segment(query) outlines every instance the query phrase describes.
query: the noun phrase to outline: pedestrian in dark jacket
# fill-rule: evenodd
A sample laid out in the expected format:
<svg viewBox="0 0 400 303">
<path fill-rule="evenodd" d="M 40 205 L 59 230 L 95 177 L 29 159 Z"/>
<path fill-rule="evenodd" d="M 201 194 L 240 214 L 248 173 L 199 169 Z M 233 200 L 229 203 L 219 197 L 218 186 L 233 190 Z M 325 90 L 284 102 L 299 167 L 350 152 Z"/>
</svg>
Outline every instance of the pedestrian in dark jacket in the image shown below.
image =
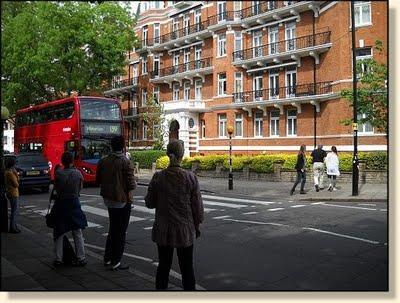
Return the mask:
<svg viewBox="0 0 400 303">
<path fill-rule="evenodd" d="M 86 265 L 83 234 L 82 231 L 87 225 L 87 219 L 81 208 L 79 197 L 79 193 L 83 186 L 83 177 L 80 171 L 73 167 L 73 154 L 67 151 L 63 153 L 61 160 L 65 169 L 57 169 L 55 172 L 55 179 L 54 184 L 57 195 L 52 211 L 54 214 L 56 224 L 53 231 L 55 248 L 55 260 L 54 265 L 57 266 L 62 264 L 63 256 L 63 236 L 71 230 L 75 246 L 75 250 L 78 260 L 77 265 L 82 266 Z"/>
<path fill-rule="evenodd" d="M 100 160 L 97 166 L 96 181 L 100 186 L 100 193 L 103 198 L 104 202 L 108 209 L 109 219 L 109 230 L 106 242 L 104 261 L 105 266 L 111 265 L 112 269 L 129 269 L 128 265 L 121 264 L 121 261 L 125 246 L 126 233 L 129 222 L 133 200 L 133 191 L 136 187 L 136 182 L 134 174 L 134 169 L 131 161 L 127 159 L 126 155 L 123 153 L 123 149 L 125 140 L 123 136 L 117 136 L 112 138 L 111 143 L 112 153 Z"/>
<path fill-rule="evenodd" d="M 295 167 L 295 168 L 297 172 L 297 178 L 290 192 L 290 195 L 293 195 L 296 188 L 299 183 L 301 182 L 300 194 L 306 194 L 305 190 L 304 192 L 304 188 L 306 181 L 306 175 L 305 171 L 306 167 L 306 157 L 305 153 L 306 149 L 306 147 L 303 143 L 300 148 L 299 152 L 297 156 L 297 161 Z"/>
<path fill-rule="evenodd" d="M 197 178 L 193 173 L 181 168 L 180 166 L 184 152 L 183 141 L 173 140 L 167 145 L 167 154 L 170 160 L 169 166 L 165 169 L 159 172 L 155 173 L 149 185 L 145 200 L 147 208 L 155 208 L 155 219 L 152 232 L 152 240 L 157 244 L 159 260 L 156 277 L 156 290 L 165 290 L 168 286 L 169 274 L 172 262 L 174 249 L 176 248 L 178 257 L 179 264 L 182 275 L 182 281 L 184 290 L 195 290 L 195 278 L 193 264 L 193 245 L 194 239 L 200 237 L 200 225 L 203 221 L 204 212 L 202 199 Z"/>
</svg>

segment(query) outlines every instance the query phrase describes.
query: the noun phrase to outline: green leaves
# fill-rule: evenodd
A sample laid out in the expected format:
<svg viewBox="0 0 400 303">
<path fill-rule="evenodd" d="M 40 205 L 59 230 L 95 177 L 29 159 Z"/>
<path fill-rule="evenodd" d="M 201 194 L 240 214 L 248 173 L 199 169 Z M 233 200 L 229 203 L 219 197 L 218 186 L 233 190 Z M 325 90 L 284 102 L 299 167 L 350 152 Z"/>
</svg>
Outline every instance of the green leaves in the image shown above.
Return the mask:
<svg viewBox="0 0 400 303">
<path fill-rule="evenodd" d="M 84 2 L 32 2 L 10 3 L 2 3 L 2 101 L 12 111 L 25 106 L 51 100 L 62 96 L 69 91 L 77 91 L 84 95 L 96 91 L 102 91 L 102 85 L 111 80 L 113 76 L 119 75 L 124 73 L 126 51 L 131 49 L 136 39 L 134 32 L 134 22 L 127 9 L 122 7 L 115 2 L 108 1 L 91 4 Z"/>
<path fill-rule="evenodd" d="M 358 80 L 357 95 L 357 113 L 366 115 L 357 121 L 362 124 L 369 122 L 377 130 L 381 132 L 387 133 L 388 122 L 387 115 L 387 108 L 388 104 L 387 95 L 387 84 L 388 74 L 386 65 L 378 62 L 374 58 L 359 60 L 356 67 L 357 73 L 360 77 Z M 341 97 L 348 99 L 353 107 L 354 98 L 352 89 L 346 89 L 341 92 Z M 375 45 L 375 49 L 378 53 L 382 52 L 383 47 L 381 41 L 376 41 Z M 345 119 L 340 122 L 345 125 L 350 125 L 353 121 L 352 119 Z"/>
</svg>

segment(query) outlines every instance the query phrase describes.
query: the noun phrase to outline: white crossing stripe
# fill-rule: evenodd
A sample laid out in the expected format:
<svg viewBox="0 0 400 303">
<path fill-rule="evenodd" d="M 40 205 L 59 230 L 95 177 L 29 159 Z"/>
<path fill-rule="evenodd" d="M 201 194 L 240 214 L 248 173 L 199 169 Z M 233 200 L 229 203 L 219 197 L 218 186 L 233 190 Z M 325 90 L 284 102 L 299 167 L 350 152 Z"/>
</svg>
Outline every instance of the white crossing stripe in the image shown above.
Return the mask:
<svg viewBox="0 0 400 303">
<path fill-rule="evenodd" d="M 221 216 L 213 217 L 213 219 L 222 219 L 231 217 L 228 215 L 224 215 L 226 216 Z"/>
<path fill-rule="evenodd" d="M 143 228 L 145 230 L 149 230 L 153 228 L 152 226 Z"/>
<path fill-rule="evenodd" d="M 266 210 L 268 211 L 277 211 L 285 209 L 283 208 L 273 208 L 271 209 Z"/>
<path fill-rule="evenodd" d="M 262 225 L 266 225 L 281 226 L 289 226 L 287 225 L 278 223 L 266 222 L 253 221 L 245 220 L 228 219 L 224 219 L 222 220 L 229 221 L 244 223 L 249 223 Z"/>
<path fill-rule="evenodd" d="M 43 216 L 45 216 L 46 215 L 48 210 L 46 209 L 42 210 L 34 210 L 34 212 L 39 214 Z M 94 227 L 102 227 L 102 225 L 99 225 L 99 224 L 88 221 L 87 224 L 88 222 L 88 226 L 89 228 Z"/>
<path fill-rule="evenodd" d="M 236 202 L 246 203 L 250 204 L 254 204 L 267 205 L 277 203 L 275 202 L 261 201 L 257 200 L 247 199 L 235 198 L 227 197 L 223 197 L 211 195 L 202 195 L 203 198 L 215 200 L 222 200 Z"/>
<path fill-rule="evenodd" d="M 310 230 L 316 232 L 328 234 L 345 238 L 356 240 L 373 244 L 379 244 L 379 242 L 377 241 L 370 240 L 362 238 L 355 237 L 347 235 L 331 232 L 314 228 L 304 227 L 302 228 L 305 230 Z"/>
<path fill-rule="evenodd" d="M 34 208 L 37 206 L 33 205 L 29 205 L 25 206 L 21 206 L 24 208 Z"/>
<path fill-rule="evenodd" d="M 245 212 L 247 213 L 243 213 L 243 215 L 249 215 L 254 214 L 258 214 L 258 212 Z"/>
<path fill-rule="evenodd" d="M 378 209 L 372 208 L 359 207 L 353 206 L 342 205 L 330 204 L 323 204 L 323 206 L 328 206 L 332 207 L 345 208 L 355 209 L 366 210 L 372 210 L 376 211 Z"/>
<path fill-rule="evenodd" d="M 380 209 L 380 211 L 385 212 L 387 212 L 387 209 Z"/>
<path fill-rule="evenodd" d="M 305 207 L 307 205 L 293 205 L 289 207 L 293 208 Z"/>
<path fill-rule="evenodd" d="M 376 206 L 376 204 L 370 203 L 358 203 L 358 205 L 367 206 Z"/>
<path fill-rule="evenodd" d="M 311 203 L 311 205 L 318 205 L 325 204 L 325 202 L 313 202 L 315 203 Z"/>
<path fill-rule="evenodd" d="M 208 205 L 222 206 L 224 207 L 233 208 L 235 209 L 247 207 L 246 205 L 238 204 L 232 204 L 220 202 L 211 201 L 207 200 L 203 200 L 203 204 Z"/>
<path fill-rule="evenodd" d="M 81 207 L 83 211 L 94 214 L 100 216 L 104 217 L 108 217 L 108 211 L 107 211 L 104 209 L 99 208 L 85 205 L 81 206 Z M 146 220 L 146 218 L 137 217 L 133 216 L 130 216 L 130 218 L 129 222 L 134 222 Z"/>
</svg>

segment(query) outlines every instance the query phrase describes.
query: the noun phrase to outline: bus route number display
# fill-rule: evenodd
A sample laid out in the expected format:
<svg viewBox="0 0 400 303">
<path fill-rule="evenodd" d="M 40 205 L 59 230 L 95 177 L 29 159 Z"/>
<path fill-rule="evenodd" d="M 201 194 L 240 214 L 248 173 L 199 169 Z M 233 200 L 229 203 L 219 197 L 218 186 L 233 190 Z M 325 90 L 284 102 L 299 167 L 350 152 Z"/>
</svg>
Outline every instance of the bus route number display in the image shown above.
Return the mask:
<svg viewBox="0 0 400 303">
<path fill-rule="evenodd" d="M 91 134 L 96 134 L 109 135 L 107 134 L 116 135 L 121 134 L 121 129 L 120 125 L 113 124 L 97 123 L 85 123 L 83 126 L 83 132 L 88 135 Z"/>
</svg>

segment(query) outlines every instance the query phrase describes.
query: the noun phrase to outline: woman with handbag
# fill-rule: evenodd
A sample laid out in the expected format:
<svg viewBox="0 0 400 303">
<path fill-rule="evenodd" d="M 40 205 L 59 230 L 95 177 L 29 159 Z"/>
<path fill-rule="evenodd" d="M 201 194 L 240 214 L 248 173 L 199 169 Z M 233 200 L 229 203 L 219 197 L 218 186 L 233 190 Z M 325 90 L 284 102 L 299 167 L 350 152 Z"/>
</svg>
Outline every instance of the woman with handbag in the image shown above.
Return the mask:
<svg viewBox="0 0 400 303">
<path fill-rule="evenodd" d="M 74 241 L 77 258 L 77 266 L 85 266 L 87 262 L 85 258 L 84 242 L 82 230 L 87 226 L 87 222 L 86 217 L 81 208 L 79 197 L 79 193 L 83 186 L 83 177 L 80 171 L 73 167 L 73 154 L 67 151 L 63 153 L 61 161 L 65 169 L 58 169 L 55 173 L 55 177 L 54 186 L 57 193 L 57 197 L 51 212 L 54 219 L 54 231 L 53 229 L 55 256 L 54 266 L 58 266 L 63 264 L 63 248 L 64 236 L 71 230 Z"/>
<path fill-rule="evenodd" d="M 18 203 L 19 193 L 19 177 L 17 172 L 15 168 L 16 161 L 16 157 L 10 157 L 6 163 L 6 169 L 4 174 L 5 180 L 6 196 L 10 204 L 11 209 L 10 220 L 10 224 L 9 233 L 13 233 L 16 234 L 22 232 L 18 229 L 17 224 Z"/>
<path fill-rule="evenodd" d="M 329 184 L 328 191 L 330 191 L 337 190 L 336 185 L 336 177 L 340 175 L 339 168 L 339 161 L 338 154 L 336 146 L 332 146 L 331 148 L 331 152 L 328 153 L 326 159 L 325 157 L 325 162 L 327 170 L 327 174 L 330 181 L 330 186 Z"/>
</svg>

